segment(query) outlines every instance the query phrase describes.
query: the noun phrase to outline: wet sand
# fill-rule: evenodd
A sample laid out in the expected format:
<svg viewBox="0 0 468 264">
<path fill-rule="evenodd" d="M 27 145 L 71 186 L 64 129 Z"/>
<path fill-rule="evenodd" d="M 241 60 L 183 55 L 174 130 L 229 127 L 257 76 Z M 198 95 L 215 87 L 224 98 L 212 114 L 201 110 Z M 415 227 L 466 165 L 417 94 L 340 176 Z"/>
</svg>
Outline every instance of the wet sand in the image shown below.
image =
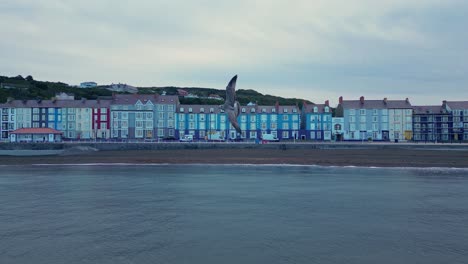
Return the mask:
<svg viewBox="0 0 468 264">
<path fill-rule="evenodd" d="M 388 167 L 449 167 L 468 168 L 468 150 L 446 150 L 392 149 L 289 149 L 285 150 L 259 149 L 173 149 L 169 150 L 151 150 L 103 151 L 79 153 L 72 155 L 13 156 L 0 156 L 0 165 L 54 164 L 114 163 L 161 164 L 196 164 L 200 163 L 205 164 L 292 164 L 338 166 L 365 166 Z"/>
</svg>

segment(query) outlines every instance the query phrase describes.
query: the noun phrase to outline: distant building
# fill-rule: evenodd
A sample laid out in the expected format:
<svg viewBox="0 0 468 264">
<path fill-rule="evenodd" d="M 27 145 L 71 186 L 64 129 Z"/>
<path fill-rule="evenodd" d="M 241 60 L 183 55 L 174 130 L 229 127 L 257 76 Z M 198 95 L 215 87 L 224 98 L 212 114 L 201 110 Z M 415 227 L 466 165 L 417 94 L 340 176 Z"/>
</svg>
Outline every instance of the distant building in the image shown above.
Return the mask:
<svg viewBox="0 0 468 264">
<path fill-rule="evenodd" d="M 112 84 L 106 89 L 108 90 L 116 92 L 120 92 L 137 93 L 138 91 L 139 90 L 135 87 L 127 84 L 123 84 L 120 83 L 116 84 Z"/>
<path fill-rule="evenodd" d="M 190 94 L 185 90 L 181 89 L 177 89 L 177 92 L 179 96 L 186 96 Z"/>
<path fill-rule="evenodd" d="M 332 139 L 332 112 L 329 106 L 329 102 L 328 100 L 323 104 L 308 104 L 304 102 L 302 112 L 302 118 L 305 130 L 306 131 L 301 132 L 301 138 L 321 141 L 323 140 L 328 141 Z"/>
<path fill-rule="evenodd" d="M 21 128 L 10 132 L 10 142 L 62 142 L 62 136 L 63 132 L 50 128 Z"/>
<path fill-rule="evenodd" d="M 436 106 L 430 105 L 424 106 L 413 106 L 413 141 L 427 141 L 436 142 L 447 141 L 452 138 L 452 117 L 447 110 L 445 106 L 441 105 Z"/>
<path fill-rule="evenodd" d="M 451 113 L 453 117 L 452 121 L 453 133 L 451 139 L 456 140 L 463 140 L 468 141 L 468 101 L 443 101 L 443 106 L 447 111 Z"/>
<path fill-rule="evenodd" d="M 73 94 L 68 94 L 64 92 L 60 92 L 62 93 L 57 93 L 55 97 L 58 100 L 74 100 L 75 98 Z"/>
<path fill-rule="evenodd" d="M 342 96 L 339 99 L 339 104 L 336 110 L 337 117 L 344 117 L 344 140 L 378 140 L 387 141 L 412 140 L 412 113 L 413 109 L 408 99 L 402 100 L 388 100 L 385 98 L 382 100 L 366 100 L 362 95 L 359 100 L 343 100 Z"/>
<path fill-rule="evenodd" d="M 79 87 L 82 88 L 92 88 L 97 87 L 97 83 L 95 82 L 82 82 Z"/>
</svg>

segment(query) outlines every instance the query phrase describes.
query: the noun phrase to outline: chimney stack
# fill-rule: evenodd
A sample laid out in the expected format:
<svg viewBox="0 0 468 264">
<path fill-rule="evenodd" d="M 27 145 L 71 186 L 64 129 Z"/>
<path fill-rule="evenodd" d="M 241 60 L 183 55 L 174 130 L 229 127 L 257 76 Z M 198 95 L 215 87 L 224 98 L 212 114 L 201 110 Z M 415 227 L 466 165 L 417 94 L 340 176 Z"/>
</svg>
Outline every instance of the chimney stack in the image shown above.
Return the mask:
<svg viewBox="0 0 468 264">
<path fill-rule="evenodd" d="M 339 99 L 339 104 L 342 104 L 343 102 L 343 96 L 340 96 Z"/>
<path fill-rule="evenodd" d="M 384 98 L 383 100 L 384 104 L 387 104 L 387 98 Z"/>
<path fill-rule="evenodd" d="M 364 104 L 364 96 L 361 96 L 360 99 L 360 103 L 363 104 Z"/>
<path fill-rule="evenodd" d="M 409 103 L 409 98 L 407 98 L 405 99 L 406 103 Z"/>
<path fill-rule="evenodd" d="M 326 106 L 329 106 L 329 100 L 326 100 L 325 103 Z"/>
</svg>

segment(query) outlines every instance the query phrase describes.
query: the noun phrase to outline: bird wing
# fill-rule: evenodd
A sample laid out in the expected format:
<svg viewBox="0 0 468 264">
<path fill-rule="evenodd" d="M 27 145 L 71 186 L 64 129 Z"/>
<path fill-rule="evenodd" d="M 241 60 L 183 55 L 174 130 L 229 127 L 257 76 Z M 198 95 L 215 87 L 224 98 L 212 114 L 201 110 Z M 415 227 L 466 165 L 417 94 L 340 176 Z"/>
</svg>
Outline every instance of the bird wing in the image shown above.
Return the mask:
<svg viewBox="0 0 468 264">
<path fill-rule="evenodd" d="M 228 84 L 228 86 L 226 88 L 226 101 L 225 103 L 230 106 L 234 107 L 234 104 L 236 100 L 235 92 L 235 88 L 237 79 L 237 75 L 235 75 L 230 81 Z"/>
</svg>

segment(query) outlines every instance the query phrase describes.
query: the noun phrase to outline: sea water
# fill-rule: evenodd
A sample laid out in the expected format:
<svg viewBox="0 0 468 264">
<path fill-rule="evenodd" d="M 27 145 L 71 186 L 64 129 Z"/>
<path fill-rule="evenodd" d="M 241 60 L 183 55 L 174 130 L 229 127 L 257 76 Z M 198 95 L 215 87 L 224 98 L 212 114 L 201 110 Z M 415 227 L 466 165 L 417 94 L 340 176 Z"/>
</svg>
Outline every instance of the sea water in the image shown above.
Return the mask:
<svg viewBox="0 0 468 264">
<path fill-rule="evenodd" d="M 305 166 L 176 165 L 123 165 L 47 166 L 0 166 L 0 263 L 283 263 L 468 263 L 468 171 L 460 169 L 352 168 Z"/>
</svg>

